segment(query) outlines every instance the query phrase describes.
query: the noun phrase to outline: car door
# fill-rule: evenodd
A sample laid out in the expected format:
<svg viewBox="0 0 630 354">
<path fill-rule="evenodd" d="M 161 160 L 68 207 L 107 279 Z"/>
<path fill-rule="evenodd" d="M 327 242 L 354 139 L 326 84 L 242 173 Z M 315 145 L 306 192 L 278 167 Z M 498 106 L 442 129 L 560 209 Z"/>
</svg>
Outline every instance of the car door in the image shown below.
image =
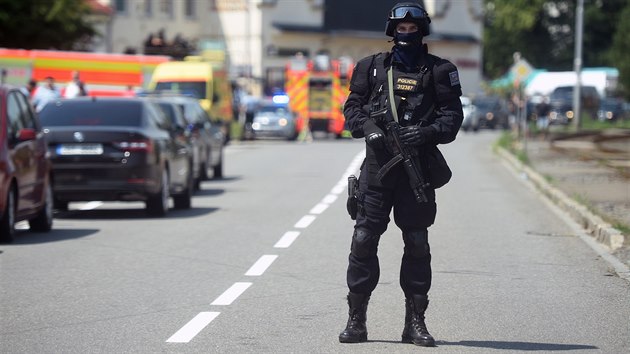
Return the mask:
<svg viewBox="0 0 630 354">
<path fill-rule="evenodd" d="M 186 185 L 189 172 L 188 167 L 188 156 L 189 152 L 188 147 L 184 142 L 178 140 L 176 136 L 175 130 L 170 122 L 161 111 L 151 103 L 147 103 L 147 111 L 149 120 L 153 122 L 154 126 L 164 134 L 163 145 L 165 155 L 169 163 L 169 179 L 172 185 Z"/>
<path fill-rule="evenodd" d="M 15 90 L 11 90 L 7 96 L 7 119 L 9 147 L 10 157 L 15 169 L 15 174 L 18 185 L 18 209 L 17 214 L 20 215 L 28 212 L 35 207 L 35 192 L 37 184 L 37 144 L 35 139 L 23 139 L 25 131 L 36 129 L 32 122 L 26 119 L 21 107 L 19 99 L 22 94 Z"/>
</svg>

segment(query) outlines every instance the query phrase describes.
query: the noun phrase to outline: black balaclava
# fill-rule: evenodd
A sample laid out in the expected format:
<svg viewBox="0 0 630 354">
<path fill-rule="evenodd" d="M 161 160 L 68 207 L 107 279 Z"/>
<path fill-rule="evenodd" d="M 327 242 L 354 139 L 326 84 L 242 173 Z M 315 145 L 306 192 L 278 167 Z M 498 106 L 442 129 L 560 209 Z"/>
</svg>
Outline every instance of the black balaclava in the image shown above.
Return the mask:
<svg viewBox="0 0 630 354">
<path fill-rule="evenodd" d="M 395 60 L 402 63 L 408 71 L 415 69 L 418 65 L 419 60 L 422 52 L 422 35 L 420 31 L 417 31 L 409 33 L 403 33 L 395 32 L 394 39 L 393 38 L 395 44 L 392 50 Z"/>
</svg>

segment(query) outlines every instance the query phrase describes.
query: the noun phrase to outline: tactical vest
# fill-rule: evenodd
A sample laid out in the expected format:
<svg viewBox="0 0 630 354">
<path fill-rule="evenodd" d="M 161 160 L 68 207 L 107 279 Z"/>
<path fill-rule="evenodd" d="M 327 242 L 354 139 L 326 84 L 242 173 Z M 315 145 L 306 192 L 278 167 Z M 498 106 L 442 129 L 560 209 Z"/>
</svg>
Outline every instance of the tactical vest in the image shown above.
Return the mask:
<svg viewBox="0 0 630 354">
<path fill-rule="evenodd" d="M 433 80 L 435 64 L 437 59 L 434 55 L 426 54 L 426 64 L 420 67 L 419 72 L 406 73 L 399 70 L 395 66 L 386 66 L 386 60 L 389 53 L 386 52 L 373 55 L 370 67 L 369 83 L 371 87 L 372 94 L 370 98 L 370 103 L 384 107 L 385 98 L 389 97 L 387 77 L 387 69 L 393 70 L 393 82 L 394 94 L 400 125 L 405 126 L 416 125 L 427 126 L 434 122 L 435 118 L 434 112 L 436 97 L 435 81 Z"/>
</svg>

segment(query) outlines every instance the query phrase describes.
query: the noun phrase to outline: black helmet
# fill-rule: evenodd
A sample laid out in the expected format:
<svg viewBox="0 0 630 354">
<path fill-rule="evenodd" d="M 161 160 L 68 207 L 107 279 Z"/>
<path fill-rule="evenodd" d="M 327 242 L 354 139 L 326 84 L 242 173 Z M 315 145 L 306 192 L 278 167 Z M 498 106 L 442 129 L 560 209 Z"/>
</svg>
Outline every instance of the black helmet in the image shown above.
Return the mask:
<svg viewBox="0 0 630 354">
<path fill-rule="evenodd" d="M 431 21 L 428 14 L 422 6 L 414 2 L 402 2 L 404 3 L 399 3 L 394 6 L 389 13 L 385 32 L 387 36 L 394 37 L 396 26 L 401 22 L 412 22 L 418 25 L 421 35 L 426 36 L 430 34 L 429 25 Z"/>
</svg>

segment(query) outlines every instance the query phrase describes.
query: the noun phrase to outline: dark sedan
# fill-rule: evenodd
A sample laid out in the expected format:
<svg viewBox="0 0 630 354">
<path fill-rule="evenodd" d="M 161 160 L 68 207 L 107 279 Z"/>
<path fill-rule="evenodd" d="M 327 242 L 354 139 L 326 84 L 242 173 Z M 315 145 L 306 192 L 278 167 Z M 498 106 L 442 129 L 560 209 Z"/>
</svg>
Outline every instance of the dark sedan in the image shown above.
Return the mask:
<svg viewBox="0 0 630 354">
<path fill-rule="evenodd" d="M 173 196 L 175 208 L 190 208 L 193 188 L 192 167 L 192 153 L 186 143 L 177 137 L 178 131 L 155 104 L 146 99 L 138 98 L 80 98 L 49 103 L 40 113 L 40 118 L 49 143 L 49 149 L 53 166 L 53 185 L 56 208 L 66 210 L 70 201 L 144 201 L 149 215 L 164 216 L 169 208 L 169 197 Z"/>
<path fill-rule="evenodd" d="M 504 129 L 509 129 L 509 112 L 505 100 L 497 96 L 485 96 L 476 98 L 472 101 L 475 108 L 475 114 L 480 128 L 485 128 L 494 129 L 498 127 Z"/>
<path fill-rule="evenodd" d="M 53 197 L 50 181 L 51 164 L 47 154 L 46 142 L 36 115 L 26 96 L 18 89 L 10 86 L 0 85 L 0 242 L 11 242 L 16 234 L 15 225 L 18 221 L 28 220 L 31 231 L 45 232 L 51 230 L 53 222 L 53 214 L 52 209 Z"/>
</svg>

